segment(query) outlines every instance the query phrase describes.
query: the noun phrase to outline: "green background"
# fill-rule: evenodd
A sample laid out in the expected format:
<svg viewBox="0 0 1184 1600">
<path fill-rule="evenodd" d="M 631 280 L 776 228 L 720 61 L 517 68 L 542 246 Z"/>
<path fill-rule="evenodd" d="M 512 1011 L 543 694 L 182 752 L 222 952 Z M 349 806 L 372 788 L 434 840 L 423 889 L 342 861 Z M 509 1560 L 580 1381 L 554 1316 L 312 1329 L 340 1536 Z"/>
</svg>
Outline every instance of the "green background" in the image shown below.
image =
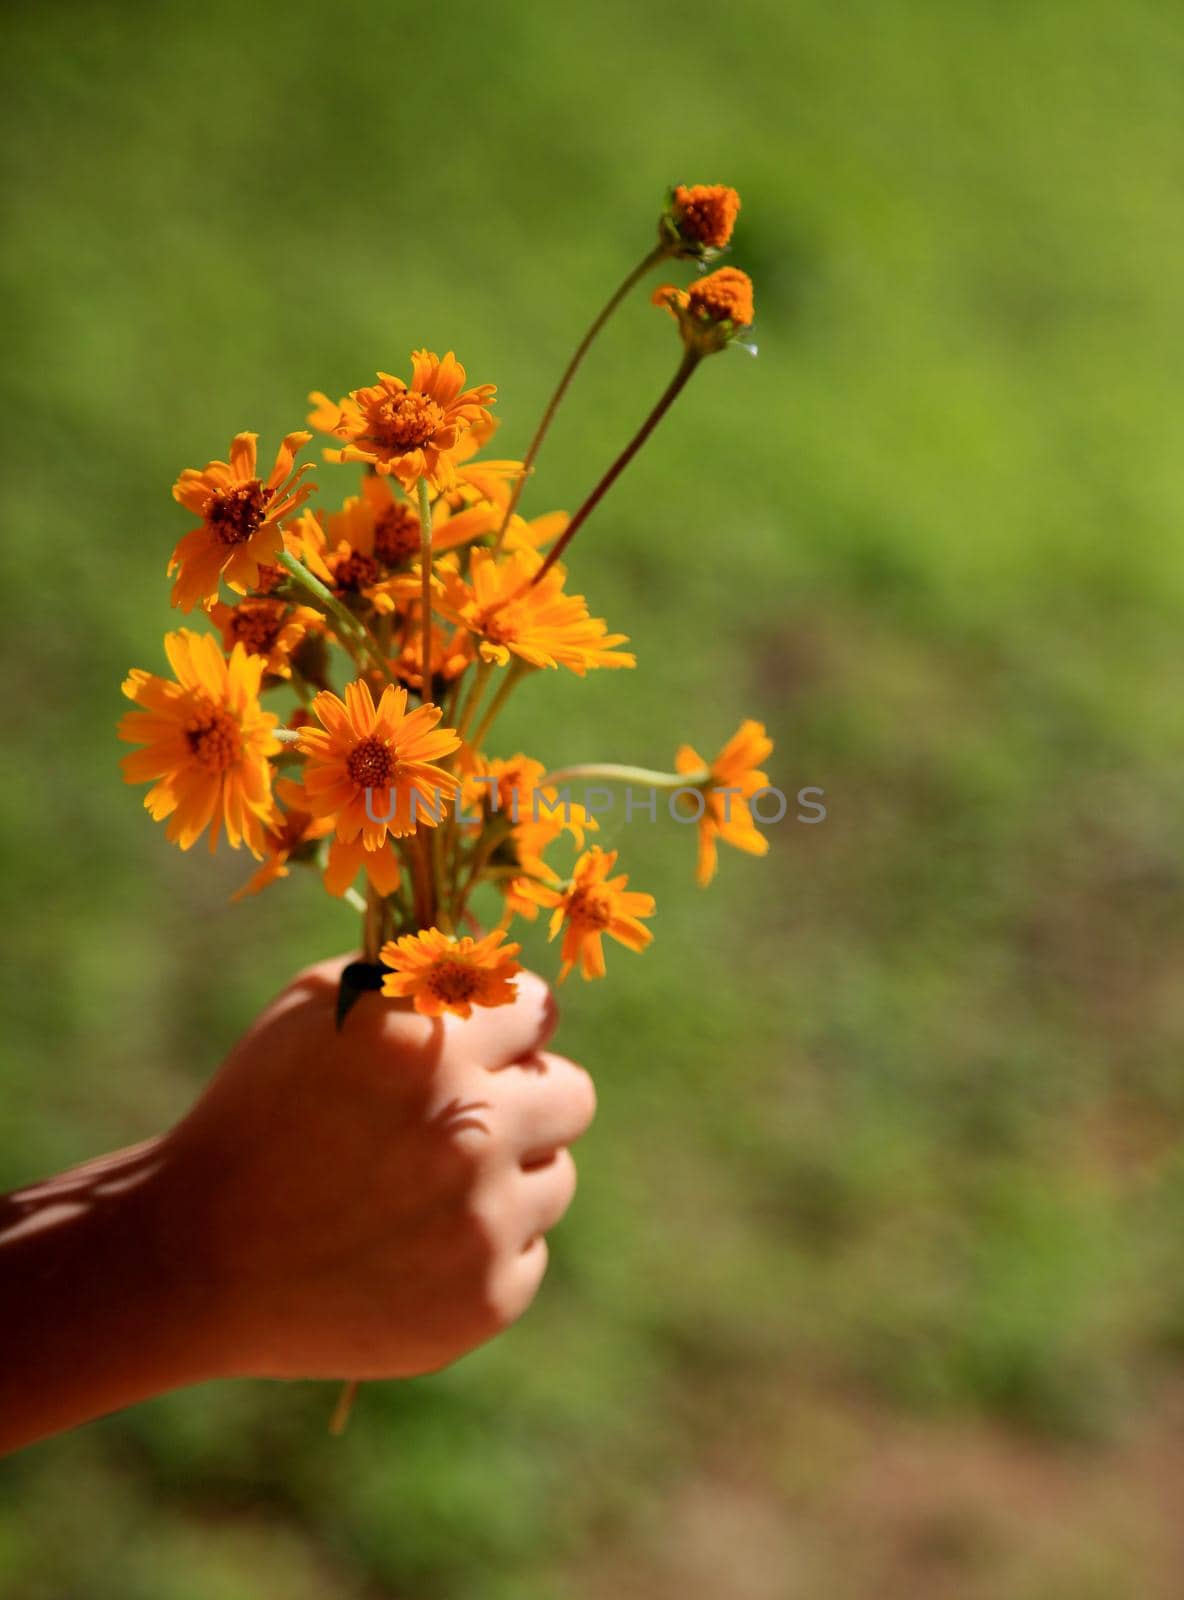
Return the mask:
<svg viewBox="0 0 1184 1600">
<path fill-rule="evenodd" d="M 775 783 L 825 789 L 827 822 L 776 827 L 763 863 L 727 852 L 710 893 L 694 886 L 692 832 L 675 824 L 604 827 L 660 910 L 648 955 L 611 949 L 607 984 L 565 986 L 560 1046 L 595 1074 L 602 1109 L 580 1152 L 581 1188 L 536 1307 L 510 1334 L 436 1378 L 366 1388 L 344 1440 L 325 1436 L 332 1386 L 228 1383 L 170 1397 L 24 1452 L 0 1476 L 0 1594 L 7 1600 L 589 1600 L 786 1600 L 907 1594 L 925 1600 L 1137 1600 L 1170 1595 L 1184 1555 L 1176 1514 L 1184 1470 L 1182 739 L 1179 708 L 1184 514 L 1181 126 L 1184 37 L 1175 5 L 1101 0 L 523 4 L 128 4 L 11 6 L 5 35 L 4 498 L 4 1015 L 0 1179 L 7 1187 L 160 1130 L 186 1108 L 238 1032 L 297 966 L 352 943 L 356 918 L 302 879 L 230 908 L 249 858 L 172 850 L 118 775 L 119 682 L 131 664 L 161 670 L 168 553 L 185 524 L 169 485 L 250 427 L 270 450 L 315 386 L 339 394 L 426 343 L 499 385 L 500 452 L 520 451 L 578 332 L 649 241 L 667 183 L 727 180 L 744 194 L 733 260 L 755 276 L 760 356 L 713 359 L 573 547 L 573 583 L 636 647 L 638 673 L 533 678 L 501 725 L 507 752 L 664 765 L 684 738 L 712 752 L 745 715 L 770 725 Z M 674 326 L 637 293 L 594 353 L 548 446 L 527 510 L 575 505 L 642 417 L 678 358 Z"/>
</svg>

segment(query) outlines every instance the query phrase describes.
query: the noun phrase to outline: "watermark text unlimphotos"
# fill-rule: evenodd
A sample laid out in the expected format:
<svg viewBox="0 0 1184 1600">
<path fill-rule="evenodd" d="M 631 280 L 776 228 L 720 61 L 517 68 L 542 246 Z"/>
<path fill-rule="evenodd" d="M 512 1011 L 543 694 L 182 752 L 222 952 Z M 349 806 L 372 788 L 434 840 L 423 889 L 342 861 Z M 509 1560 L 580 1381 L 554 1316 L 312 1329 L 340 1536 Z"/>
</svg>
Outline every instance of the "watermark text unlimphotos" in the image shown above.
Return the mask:
<svg viewBox="0 0 1184 1600">
<path fill-rule="evenodd" d="M 627 786 L 619 807 L 626 825 L 641 820 L 656 823 L 662 810 L 678 823 L 696 823 L 706 812 L 708 795 L 718 799 L 724 822 L 731 821 L 734 802 L 743 792 L 740 788 L 690 786 L 666 789 Z M 532 789 L 526 806 L 517 791 L 512 790 L 505 810 L 513 824 L 559 819 L 568 824 L 577 806 L 583 817 L 597 818 L 618 812 L 618 794 L 607 787 L 587 786 L 576 799 L 568 788 L 555 789 L 549 794 L 538 788 Z M 781 788 L 768 784 L 745 797 L 753 821 L 764 829 L 788 819 L 791 801 Z M 814 826 L 825 821 L 828 814 L 821 787 L 807 786 L 796 791 L 794 821 Z M 399 819 L 397 790 L 366 788 L 366 814 L 371 822 L 388 824 Z M 438 824 L 444 813 L 447 796 L 439 789 L 434 790 L 430 802 L 414 790 L 409 791 L 409 820 L 413 825 L 419 817 Z M 489 786 L 489 811 L 499 811 L 499 779 L 493 774 L 474 776 L 468 781 Z M 482 814 L 467 815 L 461 805 L 456 816 L 458 823 L 474 825 L 483 822 Z"/>
</svg>

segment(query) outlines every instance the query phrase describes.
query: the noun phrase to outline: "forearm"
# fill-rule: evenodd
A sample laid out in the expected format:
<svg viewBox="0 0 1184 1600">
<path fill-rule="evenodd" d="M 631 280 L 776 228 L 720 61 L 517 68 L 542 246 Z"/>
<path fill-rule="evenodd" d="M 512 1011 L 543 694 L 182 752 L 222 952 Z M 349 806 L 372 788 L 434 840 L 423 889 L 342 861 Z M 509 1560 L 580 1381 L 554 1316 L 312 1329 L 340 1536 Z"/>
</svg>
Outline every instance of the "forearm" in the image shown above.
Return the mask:
<svg viewBox="0 0 1184 1600">
<path fill-rule="evenodd" d="M 158 1393 L 217 1374 L 219 1345 L 210 1294 L 187 1260 L 186 1229 L 171 1186 L 169 1142 L 157 1139 L 18 1191 L 0 1201 L 0 1453 Z"/>
</svg>

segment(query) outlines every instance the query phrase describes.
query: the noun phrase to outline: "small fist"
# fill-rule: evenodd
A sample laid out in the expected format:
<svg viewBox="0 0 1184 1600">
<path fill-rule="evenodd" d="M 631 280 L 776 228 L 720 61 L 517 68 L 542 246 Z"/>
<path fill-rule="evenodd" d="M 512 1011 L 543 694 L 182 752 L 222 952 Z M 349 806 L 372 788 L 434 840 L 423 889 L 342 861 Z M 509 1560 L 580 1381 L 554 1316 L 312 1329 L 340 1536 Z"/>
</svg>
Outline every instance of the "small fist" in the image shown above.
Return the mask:
<svg viewBox="0 0 1184 1600">
<path fill-rule="evenodd" d="M 375 1379 L 437 1370 L 485 1341 L 519 1317 L 535 1296 L 547 1265 L 546 1232 L 559 1221 L 573 1198 L 577 1176 L 569 1147 L 587 1129 L 595 1110 L 594 1086 L 582 1068 L 544 1049 L 557 1020 L 552 995 L 542 979 L 523 971 L 512 1005 L 430 1019 L 376 994 L 363 994 L 338 1030 L 334 1017 L 342 958 L 307 969 L 267 1008 L 232 1052 L 191 1113 L 168 1136 L 173 1235 L 184 1233 L 211 1286 L 220 1370 L 227 1375 Z"/>
</svg>

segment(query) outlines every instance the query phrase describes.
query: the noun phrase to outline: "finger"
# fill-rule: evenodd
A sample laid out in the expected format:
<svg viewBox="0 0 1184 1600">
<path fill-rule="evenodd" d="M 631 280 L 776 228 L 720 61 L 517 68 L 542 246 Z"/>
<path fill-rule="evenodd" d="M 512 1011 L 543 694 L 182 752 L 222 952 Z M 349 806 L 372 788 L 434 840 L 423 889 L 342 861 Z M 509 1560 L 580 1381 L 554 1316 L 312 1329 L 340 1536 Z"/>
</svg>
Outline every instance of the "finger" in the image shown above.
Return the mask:
<svg viewBox="0 0 1184 1600">
<path fill-rule="evenodd" d="M 476 1064 L 499 1066 L 538 1049 L 551 1035 L 558 1023 L 557 1009 L 549 986 L 536 974 L 523 972 L 516 978 L 517 996 L 511 1004 L 492 1007 L 474 1006 L 468 1018 L 452 1013 L 432 1017 L 404 1005 L 393 1005 L 379 993 L 363 993 L 349 1014 L 348 1032 L 353 1049 L 372 1047 L 387 1056 L 408 1056 L 441 1068 L 450 1081 L 457 1070 L 467 1075 Z M 316 980 L 321 968 L 309 969 Z"/>
<path fill-rule="evenodd" d="M 576 1164 L 569 1150 L 560 1148 L 545 1164 L 536 1165 L 522 1173 L 518 1185 L 520 1196 L 520 1221 L 522 1226 L 524 1248 L 528 1247 L 537 1235 L 547 1232 L 559 1222 L 568 1209 L 576 1192 L 577 1182 Z"/>
<path fill-rule="evenodd" d="M 588 1129 L 596 1110 L 596 1094 L 590 1075 L 567 1058 L 543 1051 L 489 1072 L 484 1079 L 501 1128 L 519 1161 L 527 1164 L 541 1160 L 560 1147 L 574 1143 Z"/>
<path fill-rule="evenodd" d="M 554 1033 L 559 1018 L 551 988 L 536 974 L 523 970 L 516 978 L 516 998 L 512 1004 L 494 1007 L 475 1007 L 467 1020 L 451 1014 L 444 1017 L 444 1056 L 458 1062 L 478 1062 L 486 1067 L 497 1068 L 540 1050 Z"/>
<path fill-rule="evenodd" d="M 490 1287 L 494 1312 L 502 1326 L 507 1325 L 521 1316 L 535 1298 L 545 1273 L 548 1261 L 548 1247 L 545 1239 L 539 1235 L 523 1251 L 507 1255 L 497 1269 L 495 1278 Z"/>
</svg>

